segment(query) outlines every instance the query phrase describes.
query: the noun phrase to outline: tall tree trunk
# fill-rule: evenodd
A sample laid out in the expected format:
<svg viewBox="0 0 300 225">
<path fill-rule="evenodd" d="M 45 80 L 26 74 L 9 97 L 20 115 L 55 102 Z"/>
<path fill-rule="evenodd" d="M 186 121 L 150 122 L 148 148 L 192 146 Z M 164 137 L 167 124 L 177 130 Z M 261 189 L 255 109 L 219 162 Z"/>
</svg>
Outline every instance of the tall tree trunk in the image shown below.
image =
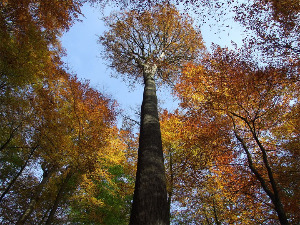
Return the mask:
<svg viewBox="0 0 300 225">
<path fill-rule="evenodd" d="M 145 65 L 143 68 L 145 88 L 144 86 L 143 102 L 141 109 L 141 119 L 139 143 L 137 171 L 134 195 L 130 221 L 130 225 L 166 225 L 170 223 L 169 219 L 165 172 L 160 127 L 158 116 L 156 88 L 154 78 L 156 70 L 156 66 Z"/>
<path fill-rule="evenodd" d="M 54 171 L 54 169 L 50 169 L 49 171 L 44 171 L 43 177 L 42 180 L 38 186 L 27 208 L 24 212 L 20 217 L 16 224 L 16 225 L 20 225 L 25 224 L 26 220 L 28 219 L 32 212 L 34 208 L 40 197 L 42 191 L 44 187 L 48 181 Z"/>
<path fill-rule="evenodd" d="M 59 190 L 57 194 L 53 205 L 51 209 L 50 213 L 46 222 L 45 225 L 51 225 L 55 214 L 59 204 L 65 192 L 66 187 L 68 182 L 72 176 L 72 175 L 71 171 L 68 171 L 66 176 L 63 180 L 63 181 L 60 186 Z"/>
</svg>

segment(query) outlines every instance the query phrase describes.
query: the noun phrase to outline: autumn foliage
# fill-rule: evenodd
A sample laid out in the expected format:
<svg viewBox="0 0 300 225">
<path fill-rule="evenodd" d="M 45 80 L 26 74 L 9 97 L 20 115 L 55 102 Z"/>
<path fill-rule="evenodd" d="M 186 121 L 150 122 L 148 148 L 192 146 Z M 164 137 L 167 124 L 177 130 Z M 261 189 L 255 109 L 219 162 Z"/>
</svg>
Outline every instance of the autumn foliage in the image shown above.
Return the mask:
<svg viewBox="0 0 300 225">
<path fill-rule="evenodd" d="M 272 67 L 266 68 L 259 68 L 255 63 L 251 63 L 246 52 L 235 53 L 216 46 L 211 56 L 198 65 L 192 64 L 186 66 L 176 88 L 185 115 L 177 115 L 181 122 L 191 133 L 187 135 L 183 133 L 180 138 L 185 141 L 178 141 L 183 144 L 175 148 L 175 156 L 181 148 L 193 152 L 194 147 L 199 146 L 198 155 L 206 167 L 202 169 L 191 170 L 189 177 L 198 177 L 190 183 L 202 182 L 195 187 L 188 185 L 184 187 L 190 187 L 190 196 L 196 195 L 198 189 L 207 182 L 216 182 L 220 185 L 218 192 L 224 188 L 221 198 L 225 198 L 232 204 L 238 203 L 235 207 L 237 213 L 243 213 L 243 208 L 254 206 L 252 214 L 244 214 L 243 224 L 249 219 L 249 224 L 261 223 L 264 219 L 276 224 L 277 217 L 282 216 L 280 223 L 285 224 L 282 220 L 286 217 L 295 223 L 300 220 L 295 213 L 299 209 L 295 200 L 299 194 L 295 187 L 299 185 L 295 183 L 295 167 L 297 163 L 297 153 L 293 150 L 286 149 L 286 143 L 294 142 L 298 135 L 295 113 L 298 109 L 297 99 L 299 94 L 297 88 L 298 82 L 295 76 L 288 74 L 286 70 Z M 213 212 L 223 211 L 220 215 L 214 218 L 214 222 L 223 220 L 231 223 L 228 216 L 220 217 L 227 211 L 225 206 L 216 205 L 218 201 L 214 199 L 212 207 Z M 204 220 L 208 213 L 208 208 L 199 215 Z M 209 189 L 210 195 L 220 198 L 213 190 Z M 230 193 L 236 200 L 226 198 L 226 193 Z M 264 211 L 269 211 L 269 217 L 265 217 Z M 184 159 L 183 155 L 178 155 L 179 159 Z M 195 157 L 187 157 L 194 162 Z M 236 215 L 233 210 L 231 216 Z M 189 156 L 185 151 L 184 156 Z M 291 205 L 297 208 L 291 209 Z M 187 142 L 191 145 L 186 147 Z M 189 163 L 190 167 L 194 163 Z M 290 180 L 287 184 L 288 176 Z M 247 205 L 251 201 L 251 206 Z M 286 130 L 281 133 L 282 129 Z"/>
<path fill-rule="evenodd" d="M 128 123 L 119 128 L 119 107 L 114 98 L 91 87 L 88 81 L 81 80 L 68 72 L 61 58 L 65 54 L 58 38 L 78 20 L 84 3 L 107 3 L 101 0 L 70 0 L 64 1 L 48 0 L 0 0 L 0 224 L 129 224 L 135 184 L 141 189 L 136 206 L 148 207 L 147 203 L 156 204 L 155 196 L 162 196 L 161 207 L 151 211 L 155 215 L 160 215 L 165 224 L 236 224 L 300 224 L 299 161 L 299 4 L 297 0 L 210 1 L 179 0 L 167 1 L 132 1 L 110 0 L 126 9 L 104 18 L 108 29 L 100 37 L 99 41 L 103 46 L 104 57 L 117 74 L 121 74 L 131 85 L 137 82 L 145 84 L 145 100 L 142 107 L 140 134 Z M 223 12 L 224 7 L 231 8 L 235 18 L 248 32 L 242 46 L 229 49 L 214 44 L 209 51 L 205 49 L 199 28 L 195 28 L 193 18 L 186 13 L 189 8 L 200 21 L 202 13 L 217 9 Z M 156 83 L 171 85 L 174 95 L 179 101 L 179 107 L 173 111 L 157 108 Z M 144 168 L 160 168 L 154 173 L 148 173 L 143 184 L 135 177 L 138 166 L 138 156 Z M 137 210 L 130 223 L 135 224 L 147 217 Z M 186 12 L 182 13 L 172 4 L 184 4 Z M 153 160 L 148 153 L 154 149 L 157 157 Z"/>
<path fill-rule="evenodd" d="M 136 80 L 142 78 L 143 74 L 143 64 L 156 65 L 157 69 L 156 74 L 156 80 L 162 82 L 168 82 L 174 80 L 175 74 L 179 72 L 183 64 L 198 57 L 199 54 L 203 48 L 202 38 L 199 30 L 193 27 L 193 20 L 186 14 L 179 13 L 173 5 L 166 4 L 166 5 L 158 4 L 149 10 L 145 10 L 140 13 L 136 10 L 126 11 L 123 13 L 113 14 L 105 19 L 106 24 L 110 30 L 100 37 L 99 42 L 104 46 L 104 57 L 110 62 L 110 66 L 116 70 L 120 74 L 126 75 L 130 78 Z"/>
<path fill-rule="evenodd" d="M 112 190 L 117 190 L 114 179 L 125 176 L 130 177 L 129 172 L 125 163 L 125 151 L 127 147 L 116 127 L 117 105 L 115 101 L 91 87 L 87 81 L 80 81 L 76 76 L 68 74 L 60 58 L 63 52 L 58 38 L 61 33 L 67 30 L 76 20 L 80 14 L 81 1 L 1 1 L 1 16 L 0 73 L 1 77 L 0 94 L 0 118 L 1 123 L 0 136 L 0 184 L 1 224 L 61 224 L 71 220 L 77 223 L 76 207 L 81 201 L 90 208 L 100 207 L 111 203 L 104 200 L 104 196 L 98 195 L 95 187 L 100 183 L 108 183 L 107 189 L 113 193 L 106 194 L 112 199 L 118 199 L 120 203 L 126 205 L 127 199 L 132 193 L 131 182 L 124 182 L 124 190 L 121 197 Z M 108 214 L 80 214 L 89 221 L 103 221 L 111 219 Z M 116 207 L 117 214 L 126 221 L 128 211 Z M 119 168 L 118 172 L 113 171 L 113 168 Z M 65 213 L 68 209 L 68 219 Z M 71 205 L 74 210 L 71 214 Z"/>
</svg>

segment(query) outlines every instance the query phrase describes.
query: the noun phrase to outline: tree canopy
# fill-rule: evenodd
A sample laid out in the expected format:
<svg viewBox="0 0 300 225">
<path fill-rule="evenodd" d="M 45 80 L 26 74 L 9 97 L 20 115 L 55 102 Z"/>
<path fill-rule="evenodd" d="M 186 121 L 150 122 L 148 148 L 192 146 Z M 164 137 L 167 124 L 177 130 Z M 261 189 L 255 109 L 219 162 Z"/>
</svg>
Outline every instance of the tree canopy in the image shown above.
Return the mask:
<svg viewBox="0 0 300 225">
<path fill-rule="evenodd" d="M 152 0 L 125 1 L 121 0 L 70 0 L 66 1 L 18 0 L 1 0 L 0 5 L 0 211 L 0 224 L 7 224 L 152 224 L 299 224 L 300 173 L 299 162 L 299 6 L 298 0 L 206 1 L 174 0 L 170 1 Z M 139 82 L 145 86 L 139 122 L 134 121 L 128 114 L 120 123 L 121 109 L 113 97 L 92 87 L 89 81 L 81 80 L 69 72 L 62 60 L 64 53 L 59 37 L 78 21 L 84 3 L 92 4 L 117 3 L 122 9 L 104 18 L 108 30 L 99 35 L 99 41 L 103 46 L 102 58 L 106 60 L 116 73 L 132 84 Z M 213 44 L 208 51 L 201 37 L 201 27 L 196 27 L 194 20 L 202 21 L 204 13 L 211 13 L 217 20 L 229 10 L 235 18 L 248 32 L 242 46 L 229 49 Z M 175 111 L 159 108 L 156 95 L 156 84 L 170 84 L 174 95 L 180 103 Z M 132 123 L 140 126 L 139 133 Z M 178 5 L 186 11 L 180 13 Z"/>
<path fill-rule="evenodd" d="M 144 64 L 156 65 L 157 68 L 156 77 L 164 82 L 174 79 L 175 75 L 179 73 L 184 63 L 188 62 L 197 58 L 200 52 L 203 47 L 202 38 L 199 30 L 194 28 L 192 19 L 186 14 L 180 14 L 173 5 L 166 5 L 158 4 L 150 9 L 140 12 L 133 10 L 115 14 L 105 19 L 106 24 L 110 29 L 100 37 L 100 42 L 104 47 L 104 57 L 109 60 L 111 67 L 115 69 L 118 73 L 126 75 L 135 79 L 142 78 L 142 70 Z"/>
</svg>

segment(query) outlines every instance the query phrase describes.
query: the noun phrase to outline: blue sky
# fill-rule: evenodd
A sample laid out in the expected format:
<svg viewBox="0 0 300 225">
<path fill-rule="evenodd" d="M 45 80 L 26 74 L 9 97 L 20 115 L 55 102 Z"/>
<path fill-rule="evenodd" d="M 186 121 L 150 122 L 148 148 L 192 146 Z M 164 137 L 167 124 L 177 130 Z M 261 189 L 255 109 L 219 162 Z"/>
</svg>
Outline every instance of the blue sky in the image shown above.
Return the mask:
<svg viewBox="0 0 300 225">
<path fill-rule="evenodd" d="M 83 22 L 78 22 L 73 25 L 70 30 L 63 35 L 61 39 L 63 47 L 66 48 L 67 56 L 62 59 L 67 63 L 71 73 L 76 74 L 79 78 L 90 80 L 91 86 L 95 88 L 117 100 L 121 108 L 129 113 L 133 113 L 129 108 L 138 109 L 142 101 L 142 93 L 143 89 L 142 85 L 138 85 L 133 89 L 129 87 L 120 77 L 119 79 L 110 77 L 111 72 L 106 64 L 100 57 L 101 46 L 97 42 L 97 35 L 101 35 L 105 29 L 104 23 L 101 19 L 103 14 L 99 8 L 93 8 L 88 5 L 84 5 L 82 9 L 84 16 L 80 18 Z M 239 26 L 230 19 L 224 19 L 216 25 L 213 19 L 207 15 L 205 22 L 201 27 L 202 35 L 208 49 L 212 42 L 223 46 L 231 47 L 231 40 L 235 40 L 240 46 L 242 42 L 241 27 Z M 162 107 L 173 111 L 177 106 L 177 102 L 170 96 L 169 91 L 171 90 L 165 90 L 158 89 L 158 98 Z M 108 7 L 104 13 L 108 15 L 110 10 Z"/>
</svg>

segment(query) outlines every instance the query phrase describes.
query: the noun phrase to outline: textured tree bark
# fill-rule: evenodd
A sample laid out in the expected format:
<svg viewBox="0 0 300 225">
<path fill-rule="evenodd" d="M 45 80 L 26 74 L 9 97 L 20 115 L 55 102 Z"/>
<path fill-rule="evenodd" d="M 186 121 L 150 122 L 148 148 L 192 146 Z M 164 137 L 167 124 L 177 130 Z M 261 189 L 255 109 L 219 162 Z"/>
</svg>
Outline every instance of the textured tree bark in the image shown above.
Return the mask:
<svg viewBox="0 0 300 225">
<path fill-rule="evenodd" d="M 173 161 L 171 152 L 169 152 L 169 163 L 170 177 L 170 181 L 168 193 L 168 208 L 169 218 L 171 218 L 171 207 L 173 194 L 174 178 L 173 165 Z"/>
<path fill-rule="evenodd" d="M 143 69 L 145 86 L 144 88 L 143 101 L 141 109 L 141 119 L 139 143 L 137 171 L 134 195 L 131 213 L 130 225 L 166 225 L 170 223 L 169 218 L 167 197 L 166 182 L 164 163 L 162 148 L 161 134 L 158 116 L 156 88 L 154 78 L 156 70 L 156 66 L 144 65 Z"/>
</svg>

